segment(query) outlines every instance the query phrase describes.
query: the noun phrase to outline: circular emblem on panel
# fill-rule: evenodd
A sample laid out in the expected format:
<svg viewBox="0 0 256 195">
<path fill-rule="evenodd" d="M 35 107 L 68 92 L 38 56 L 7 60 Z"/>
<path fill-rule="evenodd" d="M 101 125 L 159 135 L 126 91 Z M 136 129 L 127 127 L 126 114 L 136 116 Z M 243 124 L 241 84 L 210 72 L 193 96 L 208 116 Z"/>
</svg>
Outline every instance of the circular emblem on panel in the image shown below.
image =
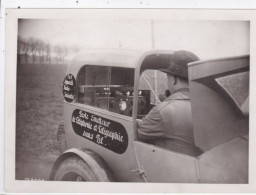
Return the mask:
<svg viewBox="0 0 256 195">
<path fill-rule="evenodd" d="M 72 102 L 75 98 L 75 90 L 76 84 L 75 77 L 71 74 L 67 74 L 63 82 L 63 98 L 64 96 L 65 101 L 70 102 Z"/>
</svg>

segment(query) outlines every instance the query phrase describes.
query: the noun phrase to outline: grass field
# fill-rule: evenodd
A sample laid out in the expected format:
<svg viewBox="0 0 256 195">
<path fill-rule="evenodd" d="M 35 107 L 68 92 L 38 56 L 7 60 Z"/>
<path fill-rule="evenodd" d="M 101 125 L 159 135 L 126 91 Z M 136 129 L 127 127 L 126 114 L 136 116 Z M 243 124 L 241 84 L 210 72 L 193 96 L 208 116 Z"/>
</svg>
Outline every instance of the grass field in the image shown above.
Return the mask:
<svg viewBox="0 0 256 195">
<path fill-rule="evenodd" d="M 62 83 L 64 79 L 66 69 L 66 65 L 49 65 L 45 64 L 41 65 L 37 64 L 20 64 L 17 68 L 17 83 L 16 128 L 16 179 L 20 180 L 27 179 L 41 179 L 46 180 L 49 178 L 50 170 L 54 161 L 60 153 L 58 150 L 56 136 L 57 130 L 59 123 L 62 119 L 62 104 L 63 100 L 62 91 Z"/>
</svg>

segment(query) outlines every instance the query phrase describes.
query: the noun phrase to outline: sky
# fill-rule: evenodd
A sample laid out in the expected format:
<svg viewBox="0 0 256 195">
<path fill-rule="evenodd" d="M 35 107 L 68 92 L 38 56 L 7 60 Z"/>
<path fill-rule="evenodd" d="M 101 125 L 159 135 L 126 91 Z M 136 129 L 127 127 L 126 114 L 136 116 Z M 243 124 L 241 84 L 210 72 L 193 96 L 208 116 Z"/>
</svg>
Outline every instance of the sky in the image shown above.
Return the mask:
<svg viewBox="0 0 256 195">
<path fill-rule="evenodd" d="M 200 21 L 166 20 L 132 19 L 91 19 L 19 19 L 18 34 L 24 38 L 34 37 L 40 39 L 53 45 L 59 44 L 68 47 L 77 47 L 85 49 L 94 48 L 117 48 L 141 50 L 159 49 L 178 50 L 188 50 L 193 52 L 202 59 L 208 59 L 240 55 L 249 54 L 249 38 L 250 26 L 249 22 L 243 21 Z"/>
</svg>

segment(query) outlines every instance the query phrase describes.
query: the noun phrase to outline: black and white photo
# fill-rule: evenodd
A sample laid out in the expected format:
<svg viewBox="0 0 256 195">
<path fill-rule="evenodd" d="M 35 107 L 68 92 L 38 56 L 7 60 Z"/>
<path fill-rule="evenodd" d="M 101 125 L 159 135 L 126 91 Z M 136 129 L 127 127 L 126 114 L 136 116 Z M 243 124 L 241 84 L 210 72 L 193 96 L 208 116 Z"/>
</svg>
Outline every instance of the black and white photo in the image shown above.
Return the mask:
<svg viewBox="0 0 256 195">
<path fill-rule="evenodd" d="M 17 49 L 7 55 L 7 61 L 13 68 L 8 74 L 15 73 L 16 78 L 10 86 L 15 93 L 12 105 L 14 111 L 12 130 L 8 133 L 16 143 L 12 144 L 13 156 L 7 154 L 11 162 L 9 179 L 14 183 L 19 182 L 27 184 L 31 182 L 41 185 L 50 184 L 53 192 L 71 192 L 78 186 L 86 185 L 91 186 L 88 191 L 81 187 L 77 192 L 102 192 L 106 188 L 108 193 L 117 186 L 115 190 L 120 191 L 120 184 L 129 186 L 136 183 L 139 187 L 130 192 L 155 192 L 172 191 L 172 185 L 177 192 L 180 186 L 187 192 L 191 185 L 194 191 L 204 191 L 208 185 L 226 186 L 235 189 L 238 184 L 251 185 L 251 162 L 254 152 L 250 146 L 253 132 L 251 128 L 251 98 L 251 42 L 253 25 L 249 19 L 239 19 L 240 13 L 229 11 L 229 17 L 219 17 L 226 12 L 210 10 L 207 14 L 197 10 L 141 10 L 137 9 L 89 10 L 40 10 L 35 14 L 32 9 L 27 12 L 10 11 L 9 28 L 16 25 L 17 33 L 9 36 L 15 39 L 6 50 Z M 53 189 L 55 184 L 59 186 L 72 186 L 61 190 Z M 151 184 L 158 186 L 153 191 L 145 186 Z M 40 188 L 35 187 L 29 192 L 40 192 Z M 99 185 L 98 190 L 94 187 Z"/>
</svg>

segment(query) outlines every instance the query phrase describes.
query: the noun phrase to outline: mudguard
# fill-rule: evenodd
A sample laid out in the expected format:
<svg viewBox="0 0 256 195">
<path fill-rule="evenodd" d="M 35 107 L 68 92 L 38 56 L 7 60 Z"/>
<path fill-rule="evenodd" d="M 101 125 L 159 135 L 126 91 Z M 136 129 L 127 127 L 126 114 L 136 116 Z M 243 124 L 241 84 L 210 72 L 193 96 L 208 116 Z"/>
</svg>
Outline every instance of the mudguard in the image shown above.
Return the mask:
<svg viewBox="0 0 256 195">
<path fill-rule="evenodd" d="M 86 163 L 87 163 L 90 168 L 91 168 L 93 172 L 96 176 L 98 181 L 106 182 L 113 181 L 114 181 L 114 178 L 112 173 L 103 159 L 97 154 L 93 151 L 89 149 L 84 148 L 82 149 L 77 148 L 73 148 L 66 151 L 58 157 L 53 166 L 51 172 L 50 176 L 50 180 L 54 180 L 54 177 L 58 168 L 62 162 L 64 160 L 71 157 L 76 157 L 81 159 Z"/>
</svg>

